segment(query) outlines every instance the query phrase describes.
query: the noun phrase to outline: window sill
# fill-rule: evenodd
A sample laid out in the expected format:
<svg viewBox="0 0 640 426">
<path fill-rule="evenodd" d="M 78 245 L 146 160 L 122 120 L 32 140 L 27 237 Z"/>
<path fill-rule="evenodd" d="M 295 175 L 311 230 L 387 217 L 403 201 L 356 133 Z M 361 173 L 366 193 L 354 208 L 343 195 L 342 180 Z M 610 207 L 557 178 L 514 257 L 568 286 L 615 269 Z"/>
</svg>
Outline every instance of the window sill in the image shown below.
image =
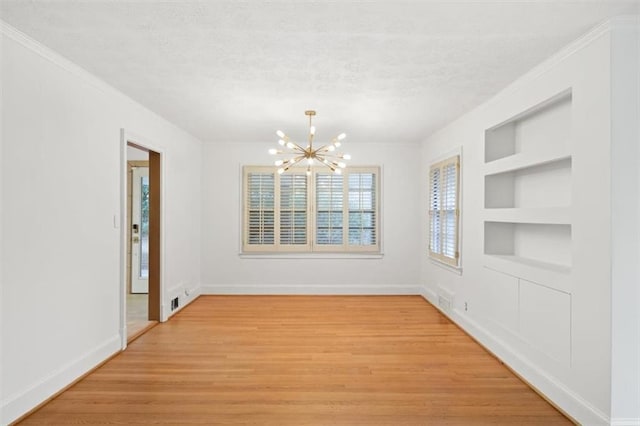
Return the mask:
<svg viewBox="0 0 640 426">
<path fill-rule="evenodd" d="M 385 255 L 382 253 L 239 253 L 239 257 L 242 259 L 315 259 L 354 259 L 363 260 L 382 259 Z"/>
<path fill-rule="evenodd" d="M 436 259 L 429 257 L 429 259 L 430 263 L 441 268 L 457 274 L 458 275 L 462 275 L 462 268 L 461 266 L 455 267 L 442 262 Z"/>
</svg>

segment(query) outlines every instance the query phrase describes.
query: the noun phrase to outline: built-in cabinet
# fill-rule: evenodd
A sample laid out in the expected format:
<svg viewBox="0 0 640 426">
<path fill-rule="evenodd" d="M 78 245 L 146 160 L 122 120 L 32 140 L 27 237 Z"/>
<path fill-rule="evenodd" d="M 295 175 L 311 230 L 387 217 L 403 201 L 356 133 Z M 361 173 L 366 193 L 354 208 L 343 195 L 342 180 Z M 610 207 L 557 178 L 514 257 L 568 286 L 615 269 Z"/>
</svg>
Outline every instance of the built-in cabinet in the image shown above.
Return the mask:
<svg viewBox="0 0 640 426">
<path fill-rule="evenodd" d="M 572 94 L 567 90 L 485 131 L 484 162 L 484 264 L 494 291 L 508 302 L 500 309 L 489 314 L 496 323 L 551 358 L 563 364 L 570 363 L 570 350 L 572 243 Z"/>
</svg>

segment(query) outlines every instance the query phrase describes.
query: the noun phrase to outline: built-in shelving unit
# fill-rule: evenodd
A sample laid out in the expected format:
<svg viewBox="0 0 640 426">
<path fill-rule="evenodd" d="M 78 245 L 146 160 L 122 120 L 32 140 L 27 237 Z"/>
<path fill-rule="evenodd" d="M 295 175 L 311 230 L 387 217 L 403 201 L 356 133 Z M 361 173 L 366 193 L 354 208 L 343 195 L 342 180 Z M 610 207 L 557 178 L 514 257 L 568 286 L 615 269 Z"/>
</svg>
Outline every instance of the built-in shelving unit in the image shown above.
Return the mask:
<svg viewBox="0 0 640 426">
<path fill-rule="evenodd" d="M 483 169 L 484 189 L 483 230 L 484 266 L 488 281 L 487 290 L 498 303 L 486 312 L 489 318 L 498 328 L 518 338 L 564 368 L 571 364 L 572 247 L 572 197 L 573 193 L 572 170 L 572 93 L 565 91 L 516 115 L 485 131 L 484 164 Z"/>
<path fill-rule="evenodd" d="M 485 134 L 484 193 L 484 249 L 485 267 L 569 293 L 569 276 L 571 269 L 571 200 L 572 196 L 571 111 L 572 100 L 571 91 L 566 91 L 487 130 Z"/>
</svg>

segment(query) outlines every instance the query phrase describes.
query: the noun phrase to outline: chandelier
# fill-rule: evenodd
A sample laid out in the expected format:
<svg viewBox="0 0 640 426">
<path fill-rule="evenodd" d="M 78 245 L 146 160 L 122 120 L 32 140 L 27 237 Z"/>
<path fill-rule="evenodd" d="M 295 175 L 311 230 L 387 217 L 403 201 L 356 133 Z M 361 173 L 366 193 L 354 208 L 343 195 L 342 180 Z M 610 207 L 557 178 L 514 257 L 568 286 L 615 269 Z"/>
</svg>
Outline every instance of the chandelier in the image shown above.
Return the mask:
<svg viewBox="0 0 640 426">
<path fill-rule="evenodd" d="M 281 174 L 288 170 L 293 166 L 306 160 L 307 169 L 306 174 L 311 175 L 311 167 L 316 161 L 321 164 L 327 167 L 337 174 L 341 174 L 346 165 L 342 160 L 351 160 L 350 154 L 341 154 L 336 151 L 341 145 L 347 134 L 342 133 L 330 141 L 332 142 L 314 149 L 313 142 L 316 129 L 312 122 L 312 118 L 316 115 L 316 111 L 310 110 L 304 112 L 309 118 L 309 127 L 308 144 L 305 148 L 293 141 L 283 132 L 279 129 L 276 133 L 279 138 L 278 143 L 282 148 L 273 148 L 269 150 L 269 154 L 274 155 L 281 155 L 288 158 L 275 160 L 275 164 L 278 168 L 278 173 Z"/>
</svg>

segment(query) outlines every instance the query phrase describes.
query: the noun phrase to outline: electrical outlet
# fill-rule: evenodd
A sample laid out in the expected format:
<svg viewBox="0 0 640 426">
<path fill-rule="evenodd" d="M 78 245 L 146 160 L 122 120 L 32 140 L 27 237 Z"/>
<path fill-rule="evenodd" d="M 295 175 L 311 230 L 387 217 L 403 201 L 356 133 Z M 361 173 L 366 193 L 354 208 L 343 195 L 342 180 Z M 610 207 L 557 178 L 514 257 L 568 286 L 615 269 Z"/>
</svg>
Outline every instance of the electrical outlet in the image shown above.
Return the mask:
<svg viewBox="0 0 640 426">
<path fill-rule="evenodd" d="M 464 302 L 464 310 L 467 311 L 468 311 L 468 303 L 466 302 Z"/>
</svg>

